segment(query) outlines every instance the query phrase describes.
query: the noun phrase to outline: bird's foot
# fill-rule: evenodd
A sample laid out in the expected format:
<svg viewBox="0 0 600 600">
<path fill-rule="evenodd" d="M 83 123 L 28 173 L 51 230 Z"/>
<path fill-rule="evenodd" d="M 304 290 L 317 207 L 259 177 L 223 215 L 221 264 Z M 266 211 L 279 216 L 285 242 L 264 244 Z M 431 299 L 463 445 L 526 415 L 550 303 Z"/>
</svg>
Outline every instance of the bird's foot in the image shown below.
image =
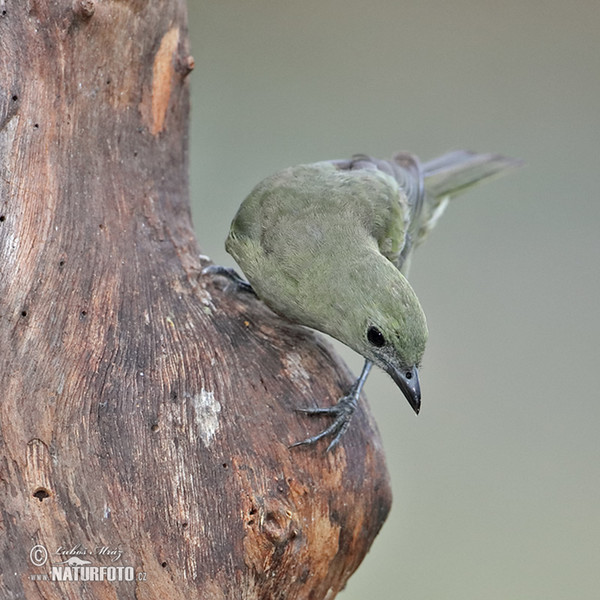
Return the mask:
<svg viewBox="0 0 600 600">
<path fill-rule="evenodd" d="M 349 394 L 343 397 L 332 407 L 316 408 L 298 408 L 297 411 L 312 416 L 330 416 L 334 418 L 333 422 L 325 429 L 316 435 L 295 443 L 290 446 L 293 447 L 304 445 L 311 445 L 328 436 L 333 436 L 333 437 L 327 448 L 327 452 L 331 451 L 338 443 L 341 438 L 348 428 L 357 406 L 360 390 L 356 384 L 352 388 Z"/>
<path fill-rule="evenodd" d="M 211 265 L 206 267 L 202 271 L 203 276 L 207 274 L 222 276 L 226 278 L 234 285 L 237 290 L 255 295 L 256 294 L 251 285 L 238 274 L 233 268 L 216 265 Z"/>
</svg>

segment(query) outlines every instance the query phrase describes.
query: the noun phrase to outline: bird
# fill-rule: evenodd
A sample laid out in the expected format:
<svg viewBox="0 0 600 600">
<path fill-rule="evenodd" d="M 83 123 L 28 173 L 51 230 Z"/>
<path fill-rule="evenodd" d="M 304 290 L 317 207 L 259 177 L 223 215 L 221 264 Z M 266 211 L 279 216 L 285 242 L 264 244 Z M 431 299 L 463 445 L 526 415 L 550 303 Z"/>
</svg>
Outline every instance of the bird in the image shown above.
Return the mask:
<svg viewBox="0 0 600 600">
<path fill-rule="evenodd" d="M 373 364 L 387 372 L 402 392 L 417 415 L 421 406 L 419 371 L 428 336 L 426 317 L 416 294 L 407 278 L 415 249 L 423 243 L 449 204 L 449 200 L 481 182 L 502 174 L 520 165 L 521 161 L 497 154 L 454 150 L 427 162 L 408 152 L 397 153 L 389 161 L 358 153 L 350 159 L 328 160 L 286 168 L 266 178 L 255 187 L 242 203 L 232 222 L 225 246 L 245 275 L 247 282 L 233 269 L 216 265 L 206 267 L 203 273 L 226 276 L 242 291 L 253 293 L 277 314 L 290 321 L 330 335 L 363 356 L 365 360 L 361 373 L 345 395 L 332 406 L 295 409 L 307 415 L 331 417 L 331 423 L 316 435 L 294 443 L 292 447 L 314 444 L 324 438 L 331 438 L 326 451 L 334 450 L 349 426 L 363 387 Z"/>
</svg>

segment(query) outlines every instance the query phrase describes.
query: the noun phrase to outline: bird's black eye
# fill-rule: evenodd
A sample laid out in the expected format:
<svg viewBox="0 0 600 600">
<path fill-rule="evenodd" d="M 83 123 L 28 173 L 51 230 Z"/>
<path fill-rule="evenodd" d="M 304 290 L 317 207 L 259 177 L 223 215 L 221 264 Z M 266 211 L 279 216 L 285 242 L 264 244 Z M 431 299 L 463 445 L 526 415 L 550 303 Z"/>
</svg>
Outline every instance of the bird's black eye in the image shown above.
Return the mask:
<svg viewBox="0 0 600 600">
<path fill-rule="evenodd" d="M 375 326 L 370 326 L 367 332 L 367 338 L 370 343 L 374 346 L 379 348 L 385 346 L 385 339 L 382 333 Z"/>
</svg>

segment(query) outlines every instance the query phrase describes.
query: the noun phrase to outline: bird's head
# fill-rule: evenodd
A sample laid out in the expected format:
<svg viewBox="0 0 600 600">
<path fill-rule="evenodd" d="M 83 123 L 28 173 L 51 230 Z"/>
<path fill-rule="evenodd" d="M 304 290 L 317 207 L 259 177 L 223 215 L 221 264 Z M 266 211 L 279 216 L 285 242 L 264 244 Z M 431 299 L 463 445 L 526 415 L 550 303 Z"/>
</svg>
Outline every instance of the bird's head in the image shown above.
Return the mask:
<svg viewBox="0 0 600 600">
<path fill-rule="evenodd" d="M 400 388 L 414 411 L 419 413 L 421 396 L 418 371 L 425 348 L 428 333 L 425 316 L 418 299 L 406 278 L 389 262 L 391 269 L 386 274 L 380 269 L 367 294 L 361 294 L 362 302 L 355 301 L 346 322 L 353 330 L 344 341 L 356 351 L 388 373 Z"/>
</svg>

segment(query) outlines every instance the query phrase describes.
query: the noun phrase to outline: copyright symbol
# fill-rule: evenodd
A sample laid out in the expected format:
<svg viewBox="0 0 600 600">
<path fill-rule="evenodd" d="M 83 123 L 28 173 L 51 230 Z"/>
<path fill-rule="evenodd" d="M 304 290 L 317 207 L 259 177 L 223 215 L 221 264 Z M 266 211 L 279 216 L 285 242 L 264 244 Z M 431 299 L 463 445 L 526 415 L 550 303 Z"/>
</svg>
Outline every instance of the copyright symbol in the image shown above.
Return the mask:
<svg viewBox="0 0 600 600">
<path fill-rule="evenodd" d="M 39 567 L 43 566 L 47 562 L 48 558 L 48 553 L 46 549 L 43 545 L 37 545 L 32 547 L 30 551 L 30 560 L 33 565 Z"/>
</svg>

